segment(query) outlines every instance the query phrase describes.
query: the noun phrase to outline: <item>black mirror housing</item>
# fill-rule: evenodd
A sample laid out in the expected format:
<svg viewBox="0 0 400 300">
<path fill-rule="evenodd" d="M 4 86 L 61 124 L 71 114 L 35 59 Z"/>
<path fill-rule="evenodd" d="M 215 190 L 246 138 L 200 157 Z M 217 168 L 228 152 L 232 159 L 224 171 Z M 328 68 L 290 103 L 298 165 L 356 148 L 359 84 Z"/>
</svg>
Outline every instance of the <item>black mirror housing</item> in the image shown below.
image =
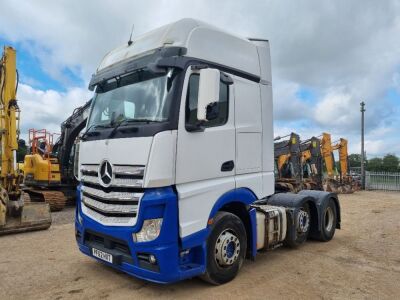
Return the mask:
<svg viewBox="0 0 400 300">
<path fill-rule="evenodd" d="M 213 120 L 217 118 L 218 118 L 219 114 L 219 107 L 218 102 L 214 102 L 207 105 L 206 112 L 206 118 L 208 121 Z"/>
</svg>

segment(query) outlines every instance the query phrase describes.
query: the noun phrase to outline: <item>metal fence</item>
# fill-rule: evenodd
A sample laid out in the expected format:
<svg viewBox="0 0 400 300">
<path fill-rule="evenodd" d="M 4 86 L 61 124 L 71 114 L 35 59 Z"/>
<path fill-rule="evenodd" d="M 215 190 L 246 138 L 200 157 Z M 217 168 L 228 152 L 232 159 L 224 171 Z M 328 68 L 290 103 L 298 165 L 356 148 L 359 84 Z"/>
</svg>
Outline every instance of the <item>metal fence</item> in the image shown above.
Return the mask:
<svg viewBox="0 0 400 300">
<path fill-rule="evenodd" d="M 395 191 L 400 191 L 400 173 L 380 172 L 371 172 L 367 171 L 366 174 L 366 189 L 369 190 L 374 190 Z"/>
</svg>

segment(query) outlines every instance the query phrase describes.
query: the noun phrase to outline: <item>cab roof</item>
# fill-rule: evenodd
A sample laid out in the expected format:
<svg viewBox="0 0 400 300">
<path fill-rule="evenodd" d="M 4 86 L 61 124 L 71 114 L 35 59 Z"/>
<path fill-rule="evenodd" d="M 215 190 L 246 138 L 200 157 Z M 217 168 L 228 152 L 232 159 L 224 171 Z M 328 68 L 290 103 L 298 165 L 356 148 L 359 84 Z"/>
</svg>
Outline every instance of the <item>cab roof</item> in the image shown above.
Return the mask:
<svg viewBox="0 0 400 300">
<path fill-rule="evenodd" d="M 213 26 L 197 20 L 185 18 L 153 30 L 137 37 L 133 40 L 131 45 L 125 44 L 109 52 L 102 60 L 97 70 L 98 71 L 125 60 L 138 58 L 154 52 L 154 50 L 164 47 L 183 47 L 187 49 L 185 56 L 197 58 L 213 62 L 235 68 L 260 77 L 260 66 L 257 45 L 248 39 L 243 38 L 221 30 Z"/>
</svg>

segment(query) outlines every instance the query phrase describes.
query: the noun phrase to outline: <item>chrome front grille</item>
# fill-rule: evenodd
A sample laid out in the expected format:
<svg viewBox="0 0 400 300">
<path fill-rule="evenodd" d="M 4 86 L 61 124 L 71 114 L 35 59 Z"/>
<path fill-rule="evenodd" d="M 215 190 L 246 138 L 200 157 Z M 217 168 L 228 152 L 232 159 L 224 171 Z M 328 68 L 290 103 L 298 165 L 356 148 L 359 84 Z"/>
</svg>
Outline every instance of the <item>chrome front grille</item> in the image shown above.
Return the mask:
<svg viewBox="0 0 400 300">
<path fill-rule="evenodd" d="M 112 180 L 110 186 L 115 187 L 120 187 L 143 188 L 143 181 L 145 166 L 136 166 L 118 165 L 114 165 L 113 168 Z M 81 168 L 82 181 L 93 184 L 97 184 L 101 185 L 99 177 L 99 165 L 82 165 Z"/>
<path fill-rule="evenodd" d="M 83 164 L 81 167 L 81 178 L 82 182 L 81 195 L 81 205 L 83 213 L 98 222 L 104 225 L 125 226 L 131 226 L 135 224 L 137 217 L 140 201 L 143 195 L 143 179 L 145 167 L 141 166 L 116 165 L 112 167 L 112 179 L 107 187 L 101 182 L 100 169 L 99 165 L 93 165 Z"/>
</svg>

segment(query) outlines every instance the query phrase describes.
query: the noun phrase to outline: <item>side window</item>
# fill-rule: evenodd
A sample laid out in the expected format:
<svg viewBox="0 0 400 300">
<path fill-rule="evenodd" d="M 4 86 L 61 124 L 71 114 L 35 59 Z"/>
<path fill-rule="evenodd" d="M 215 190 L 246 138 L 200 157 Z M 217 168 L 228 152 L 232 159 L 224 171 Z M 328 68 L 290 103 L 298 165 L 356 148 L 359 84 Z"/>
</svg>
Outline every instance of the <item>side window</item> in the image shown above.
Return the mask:
<svg viewBox="0 0 400 300">
<path fill-rule="evenodd" d="M 186 102 L 186 112 L 185 116 L 186 124 L 196 125 L 198 123 L 197 116 L 197 106 L 199 83 L 200 74 L 192 74 L 189 79 L 188 89 L 187 93 Z M 205 123 L 205 127 L 212 127 L 224 125 L 228 121 L 229 95 L 229 86 L 226 84 L 220 81 L 220 89 L 218 106 L 218 110 L 219 114 L 217 118 Z"/>
</svg>

